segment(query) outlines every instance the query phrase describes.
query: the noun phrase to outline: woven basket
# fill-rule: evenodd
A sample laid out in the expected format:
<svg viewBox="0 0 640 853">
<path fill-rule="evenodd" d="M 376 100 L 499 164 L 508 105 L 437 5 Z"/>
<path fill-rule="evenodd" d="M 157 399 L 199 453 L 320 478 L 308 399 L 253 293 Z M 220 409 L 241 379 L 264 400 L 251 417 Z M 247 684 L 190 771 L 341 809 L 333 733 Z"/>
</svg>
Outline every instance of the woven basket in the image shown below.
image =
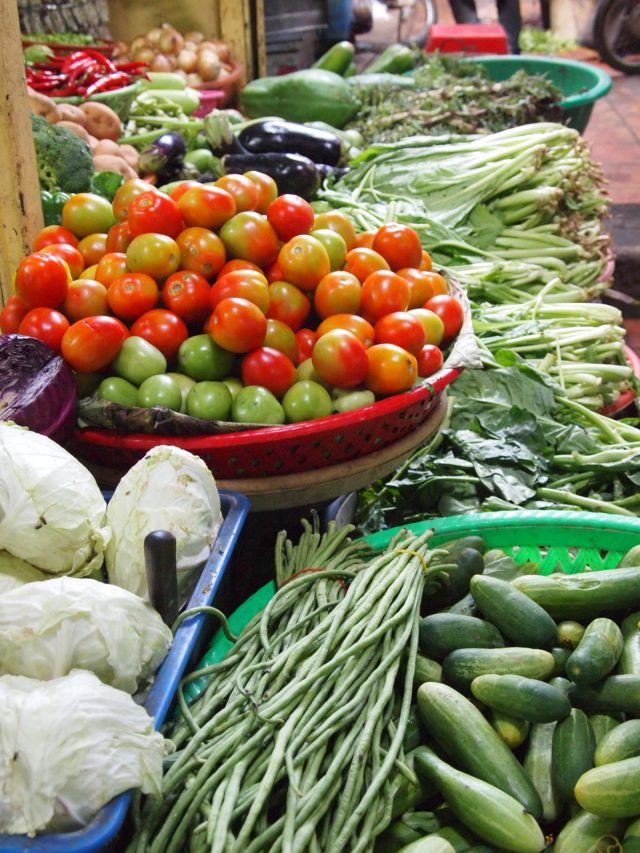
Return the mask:
<svg viewBox="0 0 640 853">
<path fill-rule="evenodd" d="M 86 34 L 98 37 L 109 37 L 109 9 L 107 0 L 64 0 L 60 3 L 49 0 L 18 0 L 18 12 L 21 31 L 25 33 L 46 32 L 44 33 L 70 32 Z"/>
</svg>

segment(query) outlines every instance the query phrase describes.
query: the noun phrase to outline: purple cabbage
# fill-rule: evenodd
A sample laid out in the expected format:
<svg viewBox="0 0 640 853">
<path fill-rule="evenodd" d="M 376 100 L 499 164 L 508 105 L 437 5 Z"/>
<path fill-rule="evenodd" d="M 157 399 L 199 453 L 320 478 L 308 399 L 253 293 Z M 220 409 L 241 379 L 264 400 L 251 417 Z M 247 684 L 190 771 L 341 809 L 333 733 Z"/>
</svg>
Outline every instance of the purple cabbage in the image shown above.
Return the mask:
<svg viewBox="0 0 640 853">
<path fill-rule="evenodd" d="M 0 420 L 11 421 L 45 435 L 62 444 L 72 436 L 76 418 L 77 392 L 73 373 L 68 364 L 47 345 L 38 339 L 18 334 L 2 334 L 0 338 Z"/>
</svg>

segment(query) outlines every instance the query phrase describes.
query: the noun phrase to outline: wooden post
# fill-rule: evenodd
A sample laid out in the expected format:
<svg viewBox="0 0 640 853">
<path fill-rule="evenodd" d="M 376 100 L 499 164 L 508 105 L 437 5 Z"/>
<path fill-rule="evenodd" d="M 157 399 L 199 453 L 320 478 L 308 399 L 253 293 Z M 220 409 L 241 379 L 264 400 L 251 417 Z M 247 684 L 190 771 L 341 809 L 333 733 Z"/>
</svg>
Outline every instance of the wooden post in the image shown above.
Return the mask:
<svg viewBox="0 0 640 853">
<path fill-rule="evenodd" d="M 0 305 L 4 304 L 12 291 L 12 276 L 23 257 L 29 253 L 32 239 L 43 226 L 35 151 L 33 146 L 28 99 L 24 74 L 24 65 L 16 0 L 0 0 L 0 128 L 0 162 L 2 166 L 2 178 L 0 182 Z"/>
</svg>

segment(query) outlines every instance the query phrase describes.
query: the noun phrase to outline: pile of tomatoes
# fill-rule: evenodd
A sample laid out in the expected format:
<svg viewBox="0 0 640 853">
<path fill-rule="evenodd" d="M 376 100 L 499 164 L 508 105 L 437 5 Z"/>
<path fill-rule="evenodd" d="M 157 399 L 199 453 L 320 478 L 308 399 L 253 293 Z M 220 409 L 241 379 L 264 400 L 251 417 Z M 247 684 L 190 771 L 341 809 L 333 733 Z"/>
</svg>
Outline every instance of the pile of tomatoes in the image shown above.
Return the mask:
<svg viewBox="0 0 640 853">
<path fill-rule="evenodd" d="M 15 277 L 15 290 L 0 315 L 0 330 L 38 337 L 63 356 L 76 373 L 81 394 L 96 390 L 102 398 L 127 406 L 164 406 L 199 418 L 255 423 L 295 422 L 367 405 L 381 396 L 402 392 L 441 369 L 443 358 L 440 347 L 456 337 L 463 322 L 463 306 L 449 294 L 445 279 L 433 269 L 414 229 L 394 222 L 358 235 L 349 217 L 342 211 L 315 212 L 310 203 L 292 194 L 278 196 L 274 180 L 258 172 L 224 176 L 210 185 L 185 180 L 160 190 L 137 178 L 124 182 L 111 202 L 90 192 L 73 195 L 64 206 L 61 225 L 47 226 L 35 238 L 32 253 L 21 261 Z"/>
</svg>

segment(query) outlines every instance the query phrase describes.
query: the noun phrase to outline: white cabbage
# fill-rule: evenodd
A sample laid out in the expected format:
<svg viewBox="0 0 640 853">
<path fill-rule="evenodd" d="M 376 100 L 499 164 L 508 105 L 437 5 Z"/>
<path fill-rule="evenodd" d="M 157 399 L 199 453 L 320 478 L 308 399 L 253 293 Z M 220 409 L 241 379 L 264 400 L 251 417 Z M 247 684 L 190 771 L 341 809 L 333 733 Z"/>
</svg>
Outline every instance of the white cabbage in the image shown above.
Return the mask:
<svg viewBox="0 0 640 853">
<path fill-rule="evenodd" d="M 222 522 L 220 500 L 213 474 L 201 458 L 179 448 L 167 445 L 159 445 L 151 450 L 125 474 L 116 487 L 107 509 L 107 522 L 111 529 L 111 537 L 105 553 L 106 565 L 110 583 L 120 586 L 148 599 L 144 552 L 144 539 L 148 533 L 159 530 L 168 531 L 175 536 L 179 589 L 182 575 L 189 574 L 207 559 Z"/>
<path fill-rule="evenodd" d="M 64 677 L 46 682 L 15 676 L 0 676 L 0 707 L 2 711 L 0 730 L 0 832 L 33 835 L 39 831 L 65 831 L 85 824 L 114 796 L 131 788 L 139 788 L 145 793 L 160 795 L 164 744 L 163 735 L 153 731 L 152 719 L 128 694 L 104 684 L 93 673 L 77 670 Z"/>
<path fill-rule="evenodd" d="M 22 559 L 11 554 L 3 549 L 0 553 L 0 594 L 34 581 L 43 581 L 52 576 L 47 576 L 41 571 Z"/>
<path fill-rule="evenodd" d="M 76 669 L 90 670 L 104 682 L 132 694 L 147 685 L 166 654 L 172 642 L 172 633 L 154 609 L 139 597 L 119 587 L 86 578 L 57 577 L 47 581 L 31 583 L 0 595 L 0 674 L 20 675 L 45 680 L 61 677 Z"/>
<path fill-rule="evenodd" d="M 0 423 L 0 547 L 50 574 L 89 575 L 102 565 L 109 532 L 105 525 L 106 503 L 94 477 L 75 457 L 50 438 L 11 423 Z"/>
</svg>

